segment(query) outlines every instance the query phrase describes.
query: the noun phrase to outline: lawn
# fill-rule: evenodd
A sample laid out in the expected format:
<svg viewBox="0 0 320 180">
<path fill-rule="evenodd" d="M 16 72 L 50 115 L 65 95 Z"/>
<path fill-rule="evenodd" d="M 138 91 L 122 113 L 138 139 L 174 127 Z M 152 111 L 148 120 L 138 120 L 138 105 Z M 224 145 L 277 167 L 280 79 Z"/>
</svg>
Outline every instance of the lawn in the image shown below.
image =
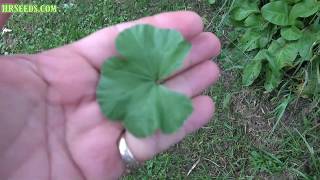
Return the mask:
<svg viewBox="0 0 320 180">
<path fill-rule="evenodd" d="M 275 124 L 278 119 L 274 109 L 283 101 L 280 93 L 265 93 L 263 87 L 259 82 L 250 87 L 242 87 L 241 82 L 241 69 L 251 56 L 238 49 L 235 43 L 231 39 L 238 35 L 227 23 L 228 15 L 232 0 L 218 1 L 215 5 L 210 5 L 207 0 L 139 0 L 135 1 L 125 0 L 98 0 L 85 3 L 71 0 L 67 1 L 54 1 L 59 7 L 60 13 L 52 14 L 15 14 L 6 27 L 13 31 L 2 36 L 3 41 L 0 42 L 0 54 L 27 53 L 32 53 L 62 45 L 79 39 L 101 28 L 114 24 L 165 11 L 180 10 L 190 10 L 198 12 L 203 18 L 207 31 L 215 32 L 221 39 L 223 46 L 222 55 L 212 60 L 219 64 L 223 71 L 220 81 L 205 92 L 215 100 L 217 105 L 217 111 L 211 122 L 196 133 L 187 137 L 184 141 L 176 145 L 166 152 L 159 155 L 134 172 L 122 178 L 125 179 L 230 179 L 234 178 L 245 179 L 269 179 L 273 178 L 292 179 L 320 179 L 320 108 L 314 108 L 317 104 L 305 99 L 300 99 L 294 103 L 290 104 L 284 115 L 279 121 L 278 126 L 273 130 Z M 52 1 L 41 0 L 40 3 L 54 3 Z"/>
</svg>

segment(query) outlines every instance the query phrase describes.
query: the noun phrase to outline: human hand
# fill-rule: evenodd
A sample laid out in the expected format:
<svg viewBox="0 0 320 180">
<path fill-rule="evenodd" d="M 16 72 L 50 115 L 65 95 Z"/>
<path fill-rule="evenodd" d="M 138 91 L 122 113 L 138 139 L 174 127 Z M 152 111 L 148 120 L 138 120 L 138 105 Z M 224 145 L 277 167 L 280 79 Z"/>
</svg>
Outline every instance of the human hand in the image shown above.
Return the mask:
<svg viewBox="0 0 320 180">
<path fill-rule="evenodd" d="M 203 25 L 200 17 L 193 12 L 172 12 L 145 18 L 132 22 L 121 24 L 103 29 L 77 42 L 58 48 L 32 55 L 20 55 L 0 58 L 0 179 L 87 179 L 94 180 L 118 178 L 124 172 L 124 165 L 121 160 L 117 144 L 123 130 L 121 124 L 109 121 L 102 115 L 95 97 L 95 92 L 99 77 L 100 67 L 106 59 L 117 54 L 114 44 L 115 39 L 121 30 L 137 24 L 150 24 L 162 28 L 171 28 L 180 31 L 192 44 L 192 49 L 181 71 L 164 83 L 168 88 L 184 94 L 192 99 L 194 111 L 181 129 L 176 133 L 169 135 L 158 133 L 151 137 L 143 139 L 138 139 L 126 132 L 125 137 L 130 149 L 137 160 L 144 161 L 165 150 L 182 139 L 188 134 L 198 129 L 204 125 L 211 119 L 214 109 L 214 104 L 209 97 L 200 95 L 202 91 L 213 84 L 219 78 L 219 68 L 210 59 L 220 53 L 220 41 L 211 33 L 203 32 Z"/>
</svg>

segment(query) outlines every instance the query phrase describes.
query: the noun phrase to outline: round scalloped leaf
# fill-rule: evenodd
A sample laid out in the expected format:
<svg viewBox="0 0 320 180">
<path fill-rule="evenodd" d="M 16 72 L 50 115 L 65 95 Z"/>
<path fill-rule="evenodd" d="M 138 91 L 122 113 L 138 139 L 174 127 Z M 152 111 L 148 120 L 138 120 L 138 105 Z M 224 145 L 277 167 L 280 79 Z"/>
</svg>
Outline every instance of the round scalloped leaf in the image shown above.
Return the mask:
<svg viewBox="0 0 320 180">
<path fill-rule="evenodd" d="M 97 99 L 104 115 L 109 119 L 115 121 L 121 121 L 125 128 L 131 133 L 137 137 L 146 137 L 152 135 L 159 129 L 164 133 L 172 133 L 178 130 L 193 111 L 192 103 L 189 98 L 181 94 L 172 91 L 160 84 L 165 79 L 181 67 L 192 46 L 183 37 L 180 33 L 174 30 L 160 29 L 147 25 L 138 25 L 120 33 L 116 40 L 116 47 L 121 57 L 114 57 L 106 60 L 101 69 L 101 76 L 97 90 Z"/>
</svg>

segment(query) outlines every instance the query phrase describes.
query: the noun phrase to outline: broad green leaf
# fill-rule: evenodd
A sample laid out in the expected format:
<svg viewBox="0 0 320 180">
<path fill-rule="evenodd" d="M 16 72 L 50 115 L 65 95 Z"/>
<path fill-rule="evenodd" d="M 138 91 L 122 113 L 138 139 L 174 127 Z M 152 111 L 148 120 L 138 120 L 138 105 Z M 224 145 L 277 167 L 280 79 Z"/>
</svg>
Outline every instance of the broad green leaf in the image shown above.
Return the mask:
<svg viewBox="0 0 320 180">
<path fill-rule="evenodd" d="M 272 39 L 273 35 L 277 32 L 277 28 L 273 25 L 270 24 L 266 29 L 261 32 L 261 36 L 259 40 L 259 48 L 262 49 L 266 47 Z"/>
<path fill-rule="evenodd" d="M 268 44 L 270 40 L 271 39 L 266 36 L 264 36 L 260 38 L 258 43 L 258 47 L 261 49 L 266 47 Z"/>
<path fill-rule="evenodd" d="M 285 45 L 286 41 L 284 38 L 280 38 L 276 40 L 273 40 L 271 44 L 268 49 L 269 52 L 274 55 L 281 47 Z"/>
<path fill-rule="evenodd" d="M 267 60 L 266 59 L 266 57 L 267 49 L 263 49 L 261 50 L 260 50 L 254 58 L 254 60 L 259 61 Z"/>
<path fill-rule="evenodd" d="M 287 66 L 292 66 L 298 54 L 298 49 L 296 43 L 291 42 L 287 42 L 284 46 L 280 48 L 276 55 L 277 61 L 277 63 L 281 68 Z"/>
<path fill-rule="evenodd" d="M 124 126 L 129 132 L 138 137 L 146 137 L 152 135 L 159 129 L 165 133 L 172 133 L 178 130 L 192 112 L 192 104 L 190 99 L 183 95 L 172 91 L 160 84 L 164 79 L 171 75 L 182 66 L 183 61 L 191 49 L 191 45 L 183 38 L 181 34 L 173 30 L 158 29 L 148 25 L 138 25 L 122 32 L 116 39 L 116 47 L 121 57 L 114 57 L 106 60 L 101 69 L 101 75 L 97 90 L 97 99 L 104 115 L 109 119 L 115 121 L 121 121 Z"/>
<path fill-rule="evenodd" d="M 264 85 L 264 86 L 267 92 L 270 92 L 276 88 L 281 83 L 282 77 L 282 72 L 280 70 L 276 71 L 274 71 L 270 68 L 267 68 L 266 73 L 266 81 Z"/>
<path fill-rule="evenodd" d="M 253 29 L 248 29 L 250 30 L 247 30 L 245 34 L 244 34 L 240 40 L 240 46 L 242 50 L 246 51 L 250 51 L 255 49 L 259 47 L 259 39 L 260 39 L 262 34 L 259 32 Z"/>
<path fill-rule="evenodd" d="M 291 22 L 297 18 L 300 17 L 308 17 L 316 13 L 319 9 L 319 7 L 317 3 L 317 0 L 302 0 L 301 2 L 294 5 L 291 10 L 290 15 L 290 20 Z"/>
<path fill-rule="evenodd" d="M 281 36 L 285 39 L 290 41 L 295 40 L 297 40 L 301 38 L 303 34 L 301 30 L 294 26 L 290 27 L 282 28 L 281 31 Z"/>
<path fill-rule="evenodd" d="M 268 21 L 274 24 L 284 26 L 289 25 L 289 6 L 287 2 L 283 1 L 274 1 L 276 2 L 271 2 L 267 4 L 262 7 L 262 16 Z"/>
<path fill-rule="evenodd" d="M 276 58 L 269 50 L 268 48 L 268 51 L 266 53 L 266 58 L 268 62 L 268 65 L 271 70 L 276 72 L 280 70 L 280 68 L 277 64 Z"/>
<path fill-rule="evenodd" d="M 245 4 L 250 4 L 255 3 L 257 6 L 260 2 L 260 0 L 236 0 L 232 3 L 233 5 L 231 7 L 232 9 L 236 7 L 243 6 Z"/>
<path fill-rule="evenodd" d="M 313 46 L 317 45 L 316 44 L 317 38 L 317 33 L 319 33 L 320 32 L 315 32 L 308 29 L 304 31 L 302 36 L 299 40 L 297 44 L 300 56 L 305 60 L 307 60 L 311 58 L 313 53 L 312 50 Z"/>
<path fill-rule="evenodd" d="M 286 0 L 286 2 L 288 2 L 290 4 L 295 4 L 301 1 L 302 0 Z"/>
<path fill-rule="evenodd" d="M 277 39 L 279 40 L 274 40 L 271 44 L 268 49 L 268 51 L 266 54 L 266 58 L 268 61 L 268 65 L 266 75 L 265 89 L 269 92 L 270 92 L 276 88 L 280 83 L 282 79 L 282 68 L 288 66 L 292 66 L 297 56 L 298 52 L 298 51 L 296 43 L 292 42 L 288 42 L 282 38 Z"/>
<path fill-rule="evenodd" d="M 216 0 L 208 0 L 208 2 L 211 6 L 212 5 L 216 3 Z"/>
<path fill-rule="evenodd" d="M 249 27 L 260 28 L 258 29 L 262 28 L 265 28 L 267 24 L 264 20 L 262 16 L 260 15 L 262 14 L 252 14 L 246 18 L 244 22 L 245 26 Z"/>
<path fill-rule="evenodd" d="M 231 18 L 228 18 L 228 22 L 227 20 L 228 25 L 234 26 L 236 30 L 237 29 L 241 29 L 245 27 L 244 22 L 242 21 L 237 21 Z"/>
<path fill-rule="evenodd" d="M 246 0 L 239 4 L 234 8 L 232 9 L 231 14 L 231 18 L 237 21 L 239 21 L 243 20 L 249 16 L 251 14 L 255 13 L 259 13 L 260 11 L 256 2 L 250 0 Z"/>
<path fill-rule="evenodd" d="M 246 65 L 243 71 L 242 81 L 244 86 L 250 86 L 259 75 L 261 71 L 263 60 L 266 59 L 266 50 L 262 50 L 258 52 L 258 53 L 252 61 Z"/>
<path fill-rule="evenodd" d="M 251 51 L 258 48 L 262 49 L 263 48 L 270 42 L 274 33 L 274 29 L 273 26 L 270 26 L 266 28 L 262 30 L 261 30 L 254 28 L 247 29 L 247 30 L 244 35 L 243 35 L 239 41 L 240 43 L 240 48 L 244 51 Z"/>
<path fill-rule="evenodd" d="M 274 68 L 276 68 L 280 69 L 287 66 L 292 66 L 294 61 L 296 58 L 298 54 L 298 47 L 296 43 L 294 42 L 287 42 L 283 39 L 281 38 L 277 40 L 274 40 L 269 47 L 268 50 L 274 59 Z"/>
</svg>

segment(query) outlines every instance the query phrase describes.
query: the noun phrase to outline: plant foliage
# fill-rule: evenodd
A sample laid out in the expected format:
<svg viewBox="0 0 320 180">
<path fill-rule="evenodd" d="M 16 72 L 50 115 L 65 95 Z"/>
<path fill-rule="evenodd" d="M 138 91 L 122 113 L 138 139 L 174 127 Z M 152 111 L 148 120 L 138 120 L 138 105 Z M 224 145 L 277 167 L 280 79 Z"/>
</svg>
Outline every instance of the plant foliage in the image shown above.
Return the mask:
<svg viewBox="0 0 320 180">
<path fill-rule="evenodd" d="M 320 65 L 320 26 L 319 22 L 320 18 L 320 0 L 272 0 L 268 1 L 264 0 L 235 0 L 230 15 L 231 22 L 244 33 L 238 40 L 241 48 L 244 52 L 252 53 L 256 56 L 248 62 L 243 71 L 243 84 L 247 86 L 251 85 L 258 77 L 265 77 L 264 86 L 266 91 L 270 92 L 277 88 L 280 84 L 290 78 L 290 83 L 286 83 L 298 93 L 310 97 L 320 94 Z"/>
<path fill-rule="evenodd" d="M 191 100 L 187 97 L 181 94 L 172 91 L 160 84 L 182 66 L 183 62 L 192 47 L 183 37 L 180 33 L 174 30 L 158 29 L 149 25 L 138 25 L 122 32 L 116 39 L 116 47 L 121 57 L 113 57 L 105 61 L 102 67 L 101 76 L 97 90 L 97 98 L 103 114 L 111 120 L 116 121 L 120 121 L 129 132 L 138 137 L 146 137 L 152 135 L 159 129 L 164 133 L 172 133 L 178 130 L 193 111 Z"/>
</svg>

